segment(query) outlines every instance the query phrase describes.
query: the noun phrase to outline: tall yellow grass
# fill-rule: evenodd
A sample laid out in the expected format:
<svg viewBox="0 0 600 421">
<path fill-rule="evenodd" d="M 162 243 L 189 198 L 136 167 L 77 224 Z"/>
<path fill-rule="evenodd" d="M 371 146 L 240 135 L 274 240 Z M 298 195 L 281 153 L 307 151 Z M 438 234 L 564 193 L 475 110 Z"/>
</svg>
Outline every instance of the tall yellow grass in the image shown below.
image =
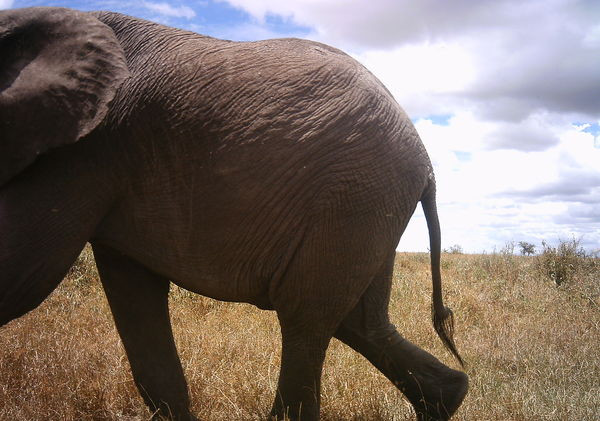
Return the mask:
<svg viewBox="0 0 600 421">
<path fill-rule="evenodd" d="M 600 264 L 593 258 L 568 282 L 558 286 L 545 276 L 538 257 L 517 257 L 504 252 L 490 255 L 443 254 L 443 272 L 446 301 L 454 310 L 457 319 L 456 342 L 466 361 L 472 386 L 455 420 L 600 420 Z M 135 389 L 126 360 L 94 268 L 90 252 L 86 249 L 63 283 L 38 309 L 0 329 L 0 420 L 149 420 L 149 415 Z M 265 420 L 275 392 L 279 362 L 280 335 L 275 315 L 244 304 L 220 303 L 173 287 L 171 295 L 172 322 L 189 385 L 193 408 L 201 420 Z M 323 376 L 322 420 L 411 420 L 411 408 L 395 388 L 360 356 L 333 339 L 329 349 Z M 397 254 L 390 314 L 400 332 L 450 365 L 455 364 L 433 331 L 429 315 L 431 286 L 428 254 Z"/>
</svg>

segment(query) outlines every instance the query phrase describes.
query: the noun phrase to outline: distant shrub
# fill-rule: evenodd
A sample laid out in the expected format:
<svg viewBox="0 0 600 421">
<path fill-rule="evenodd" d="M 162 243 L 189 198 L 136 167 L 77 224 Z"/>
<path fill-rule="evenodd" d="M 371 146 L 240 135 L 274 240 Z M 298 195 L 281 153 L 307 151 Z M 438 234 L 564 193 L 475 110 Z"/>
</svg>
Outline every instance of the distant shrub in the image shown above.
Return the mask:
<svg viewBox="0 0 600 421">
<path fill-rule="evenodd" d="M 461 246 L 457 244 L 454 245 L 444 249 L 443 250 L 444 253 L 455 254 L 463 254 L 463 250 Z"/>
<path fill-rule="evenodd" d="M 531 255 L 535 253 L 535 248 L 536 248 L 534 244 L 523 241 L 520 241 L 518 244 L 521 249 L 521 254 L 524 255 Z"/>
<path fill-rule="evenodd" d="M 510 241 L 505 243 L 504 247 L 500 250 L 500 254 L 504 256 L 512 256 L 514 255 L 515 243 L 512 241 Z"/>
<path fill-rule="evenodd" d="M 548 244 L 544 240 L 542 243 L 543 251 L 538 257 L 538 267 L 545 276 L 551 280 L 558 286 L 572 281 L 577 273 L 583 270 L 587 265 L 586 259 L 587 257 L 585 250 L 581 247 L 579 239 L 574 238 L 569 241 L 559 240 L 558 246 L 554 247 Z"/>
</svg>

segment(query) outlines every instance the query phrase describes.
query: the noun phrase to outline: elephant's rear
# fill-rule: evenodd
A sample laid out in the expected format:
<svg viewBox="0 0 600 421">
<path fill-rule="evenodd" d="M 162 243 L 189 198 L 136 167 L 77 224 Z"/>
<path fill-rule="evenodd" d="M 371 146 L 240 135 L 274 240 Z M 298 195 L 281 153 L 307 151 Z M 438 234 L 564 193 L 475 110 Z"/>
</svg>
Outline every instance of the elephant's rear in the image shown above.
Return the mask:
<svg viewBox="0 0 600 421">
<path fill-rule="evenodd" d="M 274 216 L 272 207 L 263 209 L 264 224 L 299 223 L 291 227 L 292 240 L 283 244 L 307 243 L 309 234 L 314 235 L 315 256 L 320 255 L 340 265 L 347 265 L 347 274 L 358 273 L 357 266 L 380 268 L 392 254 L 417 204 L 430 184 L 432 173 L 430 160 L 410 120 L 383 85 L 359 63 L 338 50 L 315 43 L 297 40 L 274 40 L 264 44 L 282 54 L 270 63 L 276 70 L 278 59 L 290 63 L 288 68 L 272 74 L 263 60 L 260 68 L 267 86 L 273 90 L 273 95 L 257 108 L 243 101 L 236 103 L 236 112 L 255 117 L 251 125 L 234 131 L 225 142 L 229 149 L 242 139 L 251 142 L 257 150 L 261 150 L 267 172 L 258 177 L 280 205 L 281 212 Z"/>
<path fill-rule="evenodd" d="M 258 115 L 250 127 L 253 136 L 248 137 L 247 128 L 241 129 L 225 143 L 230 147 L 243 138 L 263 152 L 260 158 L 266 171 L 257 177 L 279 205 L 276 210 L 260 203 L 256 227 L 285 225 L 290 228 L 274 247 L 284 252 L 278 257 L 269 288 L 270 301 L 286 303 L 284 312 L 293 312 L 294 295 L 302 294 L 294 285 L 319 290 L 327 306 L 335 305 L 328 297 L 339 296 L 343 290 L 351 302 L 394 257 L 397 244 L 417 205 L 432 182 L 432 167 L 426 152 L 410 120 L 383 85 L 359 63 L 337 50 L 318 44 L 295 40 L 274 40 L 264 44 L 293 56 L 292 66 L 274 77 L 267 67 L 261 67 L 270 87 L 275 86 L 275 96 L 264 109 L 259 107 Z M 257 109 L 246 104 L 237 104 L 240 113 L 255 114 Z M 306 279 L 315 276 L 311 287 Z M 345 302 L 336 304 L 342 307 L 350 304 Z"/>
</svg>

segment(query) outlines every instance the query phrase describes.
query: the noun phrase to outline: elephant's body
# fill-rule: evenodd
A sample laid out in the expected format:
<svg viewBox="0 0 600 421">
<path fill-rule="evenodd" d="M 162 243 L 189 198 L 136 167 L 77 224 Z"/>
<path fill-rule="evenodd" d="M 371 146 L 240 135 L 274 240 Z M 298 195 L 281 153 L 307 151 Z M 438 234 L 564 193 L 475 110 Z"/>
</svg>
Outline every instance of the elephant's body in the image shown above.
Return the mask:
<svg viewBox="0 0 600 421">
<path fill-rule="evenodd" d="M 109 119 L 127 121 L 137 129 L 125 140 L 108 135 L 98 142 L 110 142 L 115 152 L 142 160 L 133 173 L 129 162 L 120 170 L 122 198 L 97 231 L 96 238 L 193 291 L 219 299 L 250 302 L 270 309 L 278 280 L 307 233 L 325 229 L 322 220 L 351 232 L 364 223 L 364 219 L 378 213 L 378 226 L 368 234 L 386 242 L 364 257 L 381 261 L 381 255 L 394 248 L 403 229 L 428 184 L 431 168 L 413 127 L 385 88 L 363 67 L 343 53 L 317 43 L 293 39 L 238 43 L 218 40 L 155 25 L 132 18 L 125 21 L 120 15 L 100 14 L 99 19 L 112 27 L 125 50 L 136 54 L 127 58 L 132 77 L 117 96 Z M 156 51 L 156 46 L 145 46 L 148 30 L 166 41 L 178 38 L 178 50 Z M 423 154 L 421 167 L 407 163 L 419 154 Z M 153 94 L 131 98 L 131 93 L 141 91 Z M 332 81 L 325 90 L 318 87 L 322 80 Z M 189 110 L 177 102 L 186 97 Z M 133 102 L 125 117 L 121 111 Z M 368 238 L 359 239 L 366 246 Z M 348 274 L 357 270 L 347 267 Z"/>
<path fill-rule="evenodd" d="M 38 305 L 58 284 L 87 240 L 92 243 L 101 278 L 138 385 L 149 406 L 184 419 L 188 414 L 187 390 L 171 334 L 166 303 L 169 280 L 189 290 L 221 300 L 246 302 L 277 311 L 283 335 L 282 369 L 273 414 L 306 419 L 318 418 L 320 372 L 328 341 L 335 336 L 363 354 L 407 395 L 421 419 L 447 419 L 458 407 L 466 392 L 467 378 L 400 337 L 388 320 L 387 311 L 395 247 L 418 202 L 422 201 L 430 229 L 434 283 L 434 320 L 437 332 L 457 357 L 441 298 L 439 271 L 439 236 L 432 165 L 411 123 L 386 89 L 373 75 L 344 53 L 322 44 L 294 39 L 241 43 L 218 40 L 109 12 L 88 14 L 51 8 L 0 12 L 0 46 L 11 64 L 0 75 L 0 146 L 6 151 L 0 158 L 0 315 L 0 326 Z M 64 33 L 50 25 L 19 32 L 28 23 L 47 20 L 76 34 L 78 25 L 89 29 L 79 53 L 50 49 L 40 40 Z M 64 95 L 40 99 L 35 96 L 45 81 L 32 80 L 31 63 L 46 66 L 74 66 L 55 73 L 68 78 Z M 19 110 L 40 110 L 40 117 L 22 127 Z M 51 100 L 65 107 L 65 123 L 56 121 Z M 18 46 L 36 45 L 36 54 L 26 55 Z M 51 80 L 48 96 L 58 90 Z M 75 46 L 79 34 L 68 37 Z M 94 71 L 90 62 L 105 67 Z"/>
</svg>

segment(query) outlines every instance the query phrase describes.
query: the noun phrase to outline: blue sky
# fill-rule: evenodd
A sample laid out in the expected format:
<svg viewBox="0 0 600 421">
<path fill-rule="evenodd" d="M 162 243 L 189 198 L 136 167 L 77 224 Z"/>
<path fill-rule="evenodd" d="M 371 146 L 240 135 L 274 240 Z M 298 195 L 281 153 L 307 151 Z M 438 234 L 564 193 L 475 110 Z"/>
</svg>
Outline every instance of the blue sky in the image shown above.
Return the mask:
<svg viewBox="0 0 600 421">
<path fill-rule="evenodd" d="M 0 0 L 0 8 L 39 6 L 59 6 L 87 10 L 112 10 L 217 37 L 240 40 L 293 36 L 314 39 L 346 50 L 381 79 L 412 119 L 434 163 L 438 185 L 438 202 L 445 248 L 459 243 L 466 252 L 497 251 L 510 241 L 528 241 L 539 246 L 543 240 L 552 243 L 559 239 L 579 238 L 588 250 L 600 250 L 600 3 L 596 0 L 451 0 L 351 0 L 284 0 L 108 1 L 48 1 Z M 423 215 L 418 209 L 400 243 L 399 250 L 426 251 L 428 243 Z"/>
<path fill-rule="evenodd" d="M 10 1 L 0 0 L 0 5 L 11 5 L 10 7 L 54 6 L 74 8 L 81 10 L 111 10 L 162 23 L 168 25 L 190 30 L 217 37 L 242 41 L 259 39 L 267 37 L 295 36 L 304 37 L 310 32 L 310 28 L 297 24 L 292 20 L 276 14 L 268 14 L 259 20 L 256 19 L 241 7 L 237 7 L 225 1 L 108 1 L 82 1 L 65 0 L 61 1 L 27 0 L 16 0 Z"/>
</svg>

